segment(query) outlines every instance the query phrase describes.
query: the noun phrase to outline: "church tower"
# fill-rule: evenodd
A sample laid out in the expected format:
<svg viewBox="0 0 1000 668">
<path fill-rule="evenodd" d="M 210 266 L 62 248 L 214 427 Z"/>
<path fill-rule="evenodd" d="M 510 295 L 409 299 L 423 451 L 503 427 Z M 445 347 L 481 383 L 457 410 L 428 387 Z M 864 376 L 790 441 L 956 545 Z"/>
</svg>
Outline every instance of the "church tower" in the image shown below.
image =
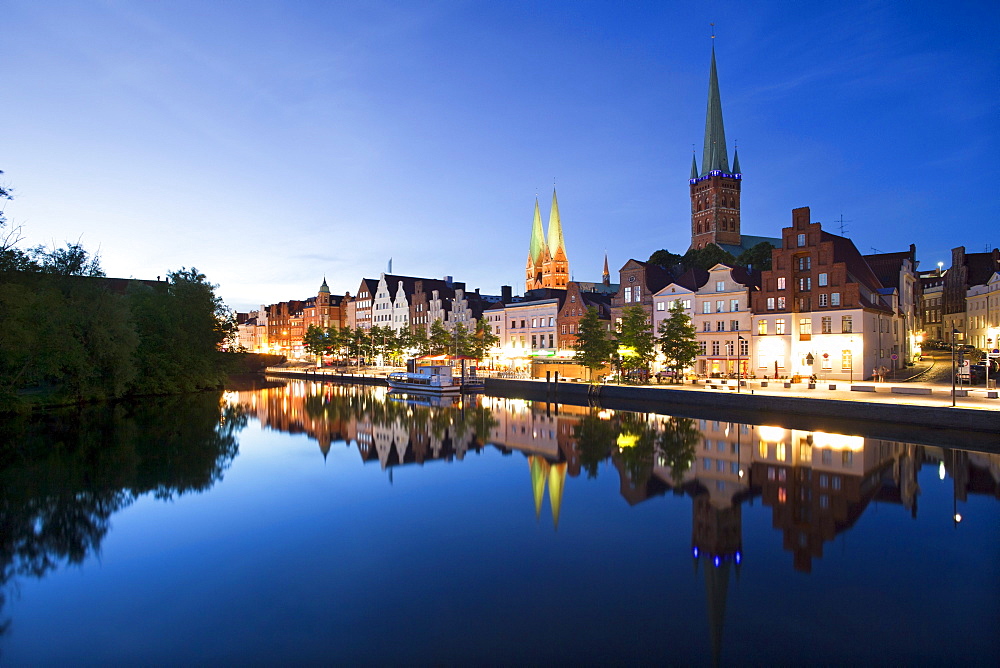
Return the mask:
<svg viewBox="0 0 1000 668">
<path fill-rule="evenodd" d="M 554 188 L 548 228 L 547 243 L 548 258 L 543 267 L 543 287 L 565 289 L 569 279 L 569 270 L 555 188 Z"/>
<path fill-rule="evenodd" d="M 548 228 L 547 241 L 542 226 L 539 205 L 536 197 L 532 230 L 526 267 L 526 290 L 541 288 L 552 288 L 565 289 L 569 280 L 569 265 L 566 253 L 556 194 L 554 189 Z"/>
<path fill-rule="evenodd" d="M 738 157 L 735 152 L 731 169 L 728 160 L 713 40 L 711 60 L 702 167 L 699 172 L 695 156 L 692 156 L 692 168 L 689 181 L 691 201 L 691 248 L 703 248 L 710 243 L 741 246 L 740 213 L 741 176 Z"/>
<path fill-rule="evenodd" d="M 525 289 L 530 290 L 542 287 L 542 272 L 543 264 L 548 255 L 545 238 L 543 231 L 538 201 L 536 197 L 532 230 L 529 245 L 529 251 L 526 266 L 526 280 Z"/>
</svg>

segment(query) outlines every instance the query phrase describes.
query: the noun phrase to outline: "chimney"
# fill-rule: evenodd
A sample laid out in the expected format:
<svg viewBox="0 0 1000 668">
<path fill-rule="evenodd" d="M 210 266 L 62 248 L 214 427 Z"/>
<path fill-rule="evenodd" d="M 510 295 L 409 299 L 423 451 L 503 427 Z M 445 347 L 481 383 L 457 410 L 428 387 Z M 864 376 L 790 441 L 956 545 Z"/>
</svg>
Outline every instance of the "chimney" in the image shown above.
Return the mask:
<svg viewBox="0 0 1000 668">
<path fill-rule="evenodd" d="M 501 288 L 501 300 L 504 304 L 508 304 L 512 303 L 512 286 L 507 285 L 503 285 Z"/>
</svg>

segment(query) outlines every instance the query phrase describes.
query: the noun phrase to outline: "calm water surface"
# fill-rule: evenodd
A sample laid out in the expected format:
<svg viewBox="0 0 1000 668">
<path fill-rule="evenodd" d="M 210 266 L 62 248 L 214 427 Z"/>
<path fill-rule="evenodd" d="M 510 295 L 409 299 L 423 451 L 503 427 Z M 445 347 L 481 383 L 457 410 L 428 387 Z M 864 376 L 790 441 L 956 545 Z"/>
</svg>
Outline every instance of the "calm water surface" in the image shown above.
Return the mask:
<svg viewBox="0 0 1000 668">
<path fill-rule="evenodd" d="M 736 664 L 995 664 L 1000 647 L 1000 454 L 765 426 L 481 397 L 436 405 L 367 388 L 291 382 L 266 389 L 150 401 L 139 406 L 84 409 L 0 425 L 0 665 L 251 663 Z"/>
</svg>

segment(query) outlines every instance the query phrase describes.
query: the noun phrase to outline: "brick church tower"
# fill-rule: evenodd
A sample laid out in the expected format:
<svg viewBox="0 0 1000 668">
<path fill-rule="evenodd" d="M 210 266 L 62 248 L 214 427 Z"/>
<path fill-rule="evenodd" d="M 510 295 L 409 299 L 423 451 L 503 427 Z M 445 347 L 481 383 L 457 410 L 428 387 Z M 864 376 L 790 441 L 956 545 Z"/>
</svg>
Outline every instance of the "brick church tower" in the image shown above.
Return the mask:
<svg viewBox="0 0 1000 668">
<path fill-rule="evenodd" d="M 738 157 L 735 151 L 731 170 L 729 165 L 725 137 L 713 41 L 711 61 L 702 168 L 699 172 L 695 156 L 692 156 L 692 167 L 689 181 L 692 211 L 691 230 L 691 248 L 703 248 L 710 243 L 741 246 L 740 212 L 741 176 Z"/>
</svg>

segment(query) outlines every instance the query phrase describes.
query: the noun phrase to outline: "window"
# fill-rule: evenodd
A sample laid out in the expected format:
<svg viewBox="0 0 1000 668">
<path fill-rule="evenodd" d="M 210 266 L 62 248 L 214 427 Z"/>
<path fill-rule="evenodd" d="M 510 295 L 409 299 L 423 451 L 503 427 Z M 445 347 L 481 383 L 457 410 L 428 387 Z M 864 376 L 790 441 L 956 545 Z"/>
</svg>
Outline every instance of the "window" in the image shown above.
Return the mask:
<svg viewBox="0 0 1000 668">
<path fill-rule="evenodd" d="M 853 452 L 849 450 L 842 451 L 842 466 L 847 467 L 853 465 Z"/>
<path fill-rule="evenodd" d="M 537 336 L 535 335 L 531 335 L 531 346 L 533 350 L 537 347 Z"/>
<path fill-rule="evenodd" d="M 786 288 L 786 278 L 784 277 L 778 277 L 777 280 L 777 289 L 780 290 L 785 290 Z"/>
<path fill-rule="evenodd" d="M 706 349 L 707 345 L 705 341 L 703 339 L 702 341 L 698 341 L 699 351 L 699 355 L 705 355 L 707 354 Z"/>
<path fill-rule="evenodd" d="M 767 310 L 774 310 L 775 308 L 775 299 L 773 298 L 767 298 Z"/>
<path fill-rule="evenodd" d="M 725 312 L 725 301 L 723 300 L 718 300 L 716 303 L 716 312 L 719 313 Z"/>
<path fill-rule="evenodd" d="M 570 324 L 569 327 L 569 333 L 571 334 L 575 334 L 575 324 Z"/>
<path fill-rule="evenodd" d="M 785 319 L 777 319 L 775 322 L 775 333 L 779 335 L 785 335 Z"/>
<path fill-rule="evenodd" d="M 641 287 L 637 285 L 637 286 L 634 287 L 634 301 L 637 302 L 641 301 Z"/>
<path fill-rule="evenodd" d="M 758 321 L 758 335 L 767 335 L 767 321 L 762 319 Z"/>
<path fill-rule="evenodd" d="M 711 322 L 709 321 L 704 321 L 703 324 L 703 331 L 706 332 L 710 332 L 711 330 Z"/>
<path fill-rule="evenodd" d="M 712 341 L 712 355 L 718 355 L 720 351 L 720 345 L 719 341 L 715 340 L 717 341 Z"/>
<path fill-rule="evenodd" d="M 811 269 L 811 256 L 805 256 L 797 258 L 798 264 L 798 270 L 802 271 Z"/>
<path fill-rule="evenodd" d="M 561 334 L 565 335 L 566 333 L 567 335 L 567 325 L 563 324 L 562 326 L 561 324 Z"/>
<path fill-rule="evenodd" d="M 827 449 L 822 451 L 821 458 L 822 463 L 826 465 L 832 465 L 832 451 Z M 821 480 L 821 485 L 826 486 L 822 479 L 826 477 L 822 475 Z"/>
<path fill-rule="evenodd" d="M 532 320 L 531 327 L 534 328 L 538 326 L 538 322 L 537 318 L 532 318 Z"/>
<path fill-rule="evenodd" d="M 804 247 L 806 244 L 806 235 L 804 234 L 798 234 L 797 237 L 797 243 L 798 247 Z"/>
<path fill-rule="evenodd" d="M 730 323 L 730 331 L 739 331 L 740 329 L 740 324 L 738 320 L 731 320 Z"/>
<path fill-rule="evenodd" d="M 811 339 L 812 326 L 811 325 L 811 318 L 802 318 L 799 323 L 799 340 L 805 341 Z"/>
<path fill-rule="evenodd" d="M 819 306 L 822 307 L 826 307 L 828 304 L 828 295 L 824 293 L 819 295 Z"/>
<path fill-rule="evenodd" d="M 728 357 L 734 355 L 734 346 L 732 341 L 727 341 L 725 344 L 725 355 Z"/>
<path fill-rule="evenodd" d="M 739 338 L 739 355 L 745 357 L 749 355 L 749 341 L 744 338 Z"/>
<path fill-rule="evenodd" d="M 548 347 L 550 348 L 554 348 L 554 334 L 549 333 L 548 338 Z"/>
<path fill-rule="evenodd" d="M 830 294 L 831 300 L 831 306 L 839 306 L 841 302 L 840 297 L 841 296 L 839 292 L 835 292 Z"/>
<path fill-rule="evenodd" d="M 740 303 L 738 299 L 733 299 L 731 300 L 730 301 L 730 311 L 737 312 L 740 310 Z"/>
<path fill-rule="evenodd" d="M 842 484 L 840 476 L 832 476 L 831 481 L 833 490 L 840 490 Z"/>
<path fill-rule="evenodd" d="M 716 331 L 721 332 L 725 331 L 725 325 L 724 321 L 717 321 L 716 324 Z"/>
<path fill-rule="evenodd" d="M 785 309 L 786 307 L 786 301 L 785 297 L 778 297 L 777 300 L 777 308 L 780 309 Z"/>
<path fill-rule="evenodd" d="M 682 304 L 684 309 L 691 309 L 692 302 L 688 299 L 689 300 L 683 300 Z"/>
<path fill-rule="evenodd" d="M 822 333 L 827 334 L 832 333 L 832 317 L 822 317 L 821 322 L 821 329 Z"/>
<path fill-rule="evenodd" d="M 725 290 L 725 282 L 723 281 L 717 281 L 716 284 L 716 291 L 719 292 L 724 292 Z"/>
<path fill-rule="evenodd" d="M 842 333 L 853 333 L 852 316 L 842 316 Z"/>
<path fill-rule="evenodd" d="M 804 277 L 799 279 L 799 287 L 800 291 L 811 291 L 811 277 Z"/>
<path fill-rule="evenodd" d="M 624 296 L 624 300 L 627 304 L 628 303 L 632 301 L 632 288 L 630 287 L 626 287 L 625 289 Z"/>
<path fill-rule="evenodd" d="M 853 363 L 852 351 L 847 349 L 842 350 L 842 371 L 852 371 Z"/>
<path fill-rule="evenodd" d="M 818 285 L 823 287 L 828 285 L 828 273 L 820 273 L 818 277 Z"/>
<path fill-rule="evenodd" d="M 526 320 L 524 319 L 523 318 L 520 322 L 520 326 L 521 328 L 525 328 L 526 326 Z"/>
<path fill-rule="evenodd" d="M 656 305 L 656 310 L 661 312 L 665 310 L 665 306 L 664 302 L 660 301 L 658 301 Z"/>
<path fill-rule="evenodd" d="M 550 326 L 554 326 L 554 317 L 550 315 L 548 325 Z"/>
<path fill-rule="evenodd" d="M 703 314 L 707 314 L 711 313 L 711 304 L 709 301 L 705 301 L 704 303 L 703 301 Z"/>
</svg>

